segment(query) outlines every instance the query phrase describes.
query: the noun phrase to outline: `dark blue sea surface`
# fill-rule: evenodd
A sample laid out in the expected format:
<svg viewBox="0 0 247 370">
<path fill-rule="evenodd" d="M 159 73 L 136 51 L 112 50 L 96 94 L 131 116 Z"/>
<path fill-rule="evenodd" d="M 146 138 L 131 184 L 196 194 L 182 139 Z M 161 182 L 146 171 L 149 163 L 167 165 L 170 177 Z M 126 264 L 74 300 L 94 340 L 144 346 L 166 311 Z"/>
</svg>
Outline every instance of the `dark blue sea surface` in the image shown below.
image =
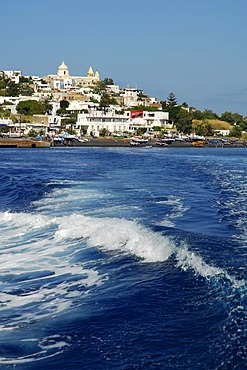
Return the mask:
<svg viewBox="0 0 247 370">
<path fill-rule="evenodd" d="M 0 260 L 0 369 L 35 370 L 70 369 L 86 370 L 117 369 L 186 369 L 239 370 L 247 368 L 246 350 L 247 346 L 246 298 L 247 224 L 247 149 L 240 148 L 51 148 L 47 149 L 0 149 L 1 170 L 0 175 L 0 229 L 1 233 Z"/>
</svg>

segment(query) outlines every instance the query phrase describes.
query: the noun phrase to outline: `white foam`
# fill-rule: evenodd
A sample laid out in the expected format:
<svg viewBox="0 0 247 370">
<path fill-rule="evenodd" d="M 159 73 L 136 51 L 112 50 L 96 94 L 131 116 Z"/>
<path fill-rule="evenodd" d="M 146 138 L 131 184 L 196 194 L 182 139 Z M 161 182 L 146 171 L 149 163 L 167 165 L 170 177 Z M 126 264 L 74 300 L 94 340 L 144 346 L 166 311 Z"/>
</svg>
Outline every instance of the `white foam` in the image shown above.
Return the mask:
<svg viewBox="0 0 247 370">
<path fill-rule="evenodd" d="M 181 268 L 181 269 L 185 271 L 189 270 L 193 270 L 195 274 L 197 274 L 205 278 L 219 278 L 221 277 L 226 279 L 231 283 L 233 287 L 237 289 L 245 287 L 245 281 L 236 279 L 232 276 L 225 270 L 221 268 L 210 265 L 203 260 L 203 258 L 193 251 L 189 251 L 188 246 L 184 242 L 181 246 L 176 249 L 177 266 Z"/>
<path fill-rule="evenodd" d="M 189 270 L 187 269 L 192 269 L 197 273 L 204 277 L 207 277 L 216 276 L 224 273 L 222 269 L 208 265 L 201 257 L 194 252 L 189 251 L 187 246 L 183 244 L 180 248 L 177 248 L 176 256 L 177 260 L 177 265 L 185 271 Z"/>
<path fill-rule="evenodd" d="M 3 322 L 1 329 L 9 330 L 24 324 L 30 321 L 43 318 L 50 315 L 56 315 L 67 310 L 80 295 L 85 294 L 95 286 L 103 283 L 107 277 L 99 274 L 95 269 L 85 268 L 82 263 L 72 263 L 73 259 L 74 251 L 70 243 L 65 244 L 56 242 L 58 241 L 53 236 L 59 222 L 57 218 L 38 214 L 18 213 L 2 213 L 0 217 L 4 232 L 0 249 L 0 257 L 1 273 L 4 283 L 1 284 L 0 300 L 1 304 L 0 309 Z M 15 309 L 18 306 L 18 316 L 14 315 L 11 320 L 7 320 L 9 310 Z"/>
<path fill-rule="evenodd" d="M 230 275 L 223 269 L 206 263 L 201 256 L 192 251 L 191 252 L 185 242 L 177 247 L 171 238 L 152 231 L 142 226 L 135 222 L 122 219 L 112 218 L 98 218 L 86 217 L 78 214 L 65 217 L 61 220 L 59 227 L 55 234 L 56 239 L 85 238 L 88 244 L 92 246 L 99 247 L 107 251 L 120 251 L 124 253 L 129 253 L 140 258 L 145 262 L 163 262 L 169 259 L 170 255 L 175 255 L 177 260 L 177 266 L 186 271 L 191 268 L 195 273 L 205 278 L 222 276 L 227 279 L 237 288 L 244 285 L 244 281 L 239 281 Z"/>
<path fill-rule="evenodd" d="M 157 223 L 158 225 L 163 226 L 171 227 L 175 227 L 175 223 L 176 219 L 181 218 L 182 218 L 184 214 L 190 207 L 184 205 L 182 199 L 178 197 L 173 196 L 169 196 L 166 200 L 164 200 L 156 202 L 158 204 L 165 204 L 166 206 L 170 206 L 169 213 L 165 214 L 165 218 Z"/>
<path fill-rule="evenodd" d="M 174 251 L 174 245 L 171 239 L 151 231 L 146 228 L 141 226 L 135 222 L 122 219 L 112 218 L 98 218 L 86 217 L 78 214 L 65 217 L 61 219 L 58 229 L 55 234 L 55 237 L 59 239 L 78 238 L 85 238 L 88 244 L 92 246 L 99 247 L 105 250 L 110 251 L 118 250 L 124 253 L 130 253 L 142 259 L 146 262 L 161 262 L 167 260 Z"/>
<path fill-rule="evenodd" d="M 0 310 L 1 314 L 8 316 L 8 310 L 19 307 L 19 316 L 13 317 L 11 323 L 3 324 L 1 328 L 7 330 L 12 329 L 30 321 L 43 318 L 50 315 L 55 315 L 68 310 L 79 295 L 87 293 L 89 289 L 104 282 L 108 277 L 104 275 L 100 275 L 96 269 L 85 268 L 82 263 L 78 264 L 72 263 L 74 253 L 78 248 L 95 247 L 107 252 L 130 254 L 145 263 L 164 262 L 174 255 L 177 261 L 177 266 L 185 271 L 190 270 L 204 277 L 227 278 L 235 287 L 242 286 L 243 282 L 236 280 L 223 269 L 211 265 L 205 262 L 202 257 L 191 251 L 186 244 L 176 246 L 172 238 L 153 231 L 139 224 L 135 221 L 116 218 L 94 217 L 85 216 L 78 213 L 67 216 L 54 217 L 45 215 L 22 213 L 5 213 L 0 215 L 4 231 L 0 251 L 1 274 L 7 283 L 2 284 L 0 298 L 1 305 Z M 15 277 L 16 282 L 11 283 L 11 276 Z M 32 290 L 27 290 L 31 283 Z"/>
</svg>

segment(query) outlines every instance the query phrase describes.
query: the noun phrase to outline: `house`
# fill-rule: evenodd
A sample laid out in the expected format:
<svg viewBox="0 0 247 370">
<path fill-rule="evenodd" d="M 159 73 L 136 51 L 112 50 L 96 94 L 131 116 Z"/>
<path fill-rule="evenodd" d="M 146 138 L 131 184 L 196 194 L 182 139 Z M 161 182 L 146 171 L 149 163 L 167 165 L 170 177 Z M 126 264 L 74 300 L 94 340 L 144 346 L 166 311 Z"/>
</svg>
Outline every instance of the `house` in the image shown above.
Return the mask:
<svg viewBox="0 0 247 370">
<path fill-rule="evenodd" d="M 221 129 L 217 130 L 214 130 L 214 132 L 215 134 L 221 136 L 219 135 L 224 136 L 229 136 L 230 132 L 230 130 L 225 130 L 223 129 L 219 130 Z"/>
<path fill-rule="evenodd" d="M 134 110 L 129 112 L 130 122 L 129 129 L 131 132 L 135 132 L 138 128 L 146 128 L 148 132 L 152 132 L 155 126 L 156 127 L 161 127 L 159 128 L 163 130 L 165 129 L 169 129 L 173 128 L 173 124 L 169 119 L 169 114 L 168 112 L 158 111 L 148 111 L 138 110 Z"/>
<path fill-rule="evenodd" d="M 1 75 L 8 78 L 13 82 L 17 84 L 20 82 L 20 77 L 22 77 L 22 72 L 20 71 L 11 70 L 7 71 L 6 70 L 1 72 Z"/>
<path fill-rule="evenodd" d="M 60 129 L 61 127 L 61 117 L 57 115 L 33 115 L 33 124 L 40 124 L 47 128 L 47 129 L 51 128 L 52 129 Z"/>
<path fill-rule="evenodd" d="M 173 126 L 169 119 L 169 112 L 156 111 L 152 112 L 146 111 L 126 111 L 122 114 L 120 114 L 112 107 L 109 111 L 97 110 L 98 108 L 90 109 L 88 113 L 80 113 L 77 117 L 76 128 L 81 135 L 84 132 L 90 135 L 94 132 L 99 132 L 104 129 L 111 133 L 121 133 L 128 132 L 133 133 L 139 128 L 145 128 L 148 132 L 152 132 L 154 128 L 158 126 L 162 129 L 169 129 L 173 127 Z"/>
<path fill-rule="evenodd" d="M 104 129 L 111 133 L 118 132 L 123 133 L 129 130 L 129 117 L 124 114 L 118 114 L 113 110 L 106 112 L 102 110 L 90 109 L 88 113 L 79 113 L 77 117 L 76 128 L 80 136 L 84 133 L 88 135 L 93 135 L 97 136 L 100 131 Z"/>
</svg>

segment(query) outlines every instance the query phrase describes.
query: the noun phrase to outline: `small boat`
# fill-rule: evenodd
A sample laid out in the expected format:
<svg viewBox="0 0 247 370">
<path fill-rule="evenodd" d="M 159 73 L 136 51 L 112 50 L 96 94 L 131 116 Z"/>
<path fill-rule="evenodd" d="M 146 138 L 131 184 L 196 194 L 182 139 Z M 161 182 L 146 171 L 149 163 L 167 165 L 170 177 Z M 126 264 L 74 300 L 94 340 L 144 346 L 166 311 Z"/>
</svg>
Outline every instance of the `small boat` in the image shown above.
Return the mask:
<svg viewBox="0 0 247 370">
<path fill-rule="evenodd" d="M 53 146 L 84 146 L 82 145 L 89 140 L 86 139 L 81 139 L 77 137 L 74 135 L 63 135 L 61 136 L 57 136 L 53 138 Z"/>
<path fill-rule="evenodd" d="M 149 145 L 149 141 L 148 139 L 144 139 L 140 137 L 136 136 L 132 138 L 131 138 L 129 142 L 131 146 L 144 146 Z"/>
<path fill-rule="evenodd" d="M 163 140 L 158 140 L 156 141 L 156 145 L 164 147 L 162 146 L 168 146 L 168 145 L 166 141 L 162 139 Z"/>
<path fill-rule="evenodd" d="M 191 145 L 194 147 L 204 147 L 206 143 L 205 141 L 192 141 Z"/>
</svg>

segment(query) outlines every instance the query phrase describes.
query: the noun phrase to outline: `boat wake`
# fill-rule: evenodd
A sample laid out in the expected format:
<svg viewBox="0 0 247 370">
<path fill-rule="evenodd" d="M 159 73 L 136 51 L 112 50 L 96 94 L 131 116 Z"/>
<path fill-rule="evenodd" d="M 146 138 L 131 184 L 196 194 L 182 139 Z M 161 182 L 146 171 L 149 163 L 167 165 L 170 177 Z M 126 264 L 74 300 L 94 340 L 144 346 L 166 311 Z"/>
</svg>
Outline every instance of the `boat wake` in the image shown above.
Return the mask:
<svg viewBox="0 0 247 370">
<path fill-rule="evenodd" d="M 106 253 L 112 252 L 131 255 L 144 263 L 157 263 L 164 262 L 173 257 L 177 267 L 185 271 L 192 271 L 196 274 L 205 278 L 226 279 L 236 288 L 244 287 L 245 282 L 234 278 L 225 270 L 206 263 L 201 256 L 190 250 L 185 242 L 176 244 L 173 238 L 161 234 L 142 226 L 134 221 L 122 219 L 93 217 L 76 214 L 55 217 L 46 215 L 23 213 L 12 213 L 6 212 L 1 215 L 3 235 L 0 259 L 1 267 L 1 311 L 6 312 L 2 317 L 1 329 L 12 328 L 33 319 L 34 311 L 39 319 L 51 315 L 56 315 L 66 310 L 72 305 L 79 292 L 82 295 L 87 293 L 96 286 L 100 285 L 109 277 L 105 274 L 101 275 L 95 267 L 89 267 L 88 260 L 78 261 L 75 256 L 89 248 L 98 249 Z M 18 306 L 18 315 L 9 322 L 7 311 Z"/>
<path fill-rule="evenodd" d="M 100 258 L 125 255 L 134 257 L 136 261 L 144 264 L 163 263 L 169 260 L 173 261 L 175 268 L 218 283 L 223 287 L 226 283 L 231 286 L 230 294 L 235 294 L 233 290 L 243 291 L 246 281 L 238 280 L 224 269 L 206 262 L 199 254 L 192 251 L 186 242 L 176 242 L 174 238 L 152 230 L 133 220 L 127 220 L 123 218 L 86 216 L 78 212 L 63 216 L 59 210 L 58 215 L 37 213 L 17 213 L 5 212 L 0 214 L 2 234 L 2 243 L 0 249 L 0 261 L 1 265 L 0 282 L 0 339 L 2 350 L 8 352 L 8 341 L 18 348 L 22 345 L 25 350 L 25 356 L 17 353 L 16 358 L 0 357 L 0 364 L 22 364 L 55 356 L 60 354 L 70 346 L 70 337 L 58 335 L 49 336 L 37 334 L 42 321 L 47 318 L 58 318 L 70 310 L 75 310 L 84 299 L 110 279 L 110 271 L 101 272 L 100 260 L 91 261 L 97 251 L 103 252 Z M 30 325 L 32 325 L 33 338 L 30 338 Z M 13 332 L 15 332 L 15 341 L 13 342 Z"/>
</svg>

